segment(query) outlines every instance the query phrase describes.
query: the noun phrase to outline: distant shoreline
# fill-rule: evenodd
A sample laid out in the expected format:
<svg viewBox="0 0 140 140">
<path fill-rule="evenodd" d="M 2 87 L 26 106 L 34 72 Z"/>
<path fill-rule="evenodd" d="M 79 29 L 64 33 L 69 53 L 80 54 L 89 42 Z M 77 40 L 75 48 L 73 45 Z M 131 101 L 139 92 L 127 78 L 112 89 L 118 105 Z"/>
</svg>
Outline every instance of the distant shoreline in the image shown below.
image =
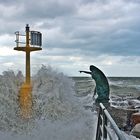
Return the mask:
<svg viewBox="0 0 140 140">
<path fill-rule="evenodd" d="M 140 80 L 140 77 L 130 77 L 132 76 L 128 77 L 130 76 L 127 77 L 123 76 L 125 77 L 121 76 L 110 76 L 106 78 L 128 78 L 126 79 L 131 78 L 139 78 Z M 67 76 L 70 78 L 91 78 L 91 76 Z"/>
</svg>

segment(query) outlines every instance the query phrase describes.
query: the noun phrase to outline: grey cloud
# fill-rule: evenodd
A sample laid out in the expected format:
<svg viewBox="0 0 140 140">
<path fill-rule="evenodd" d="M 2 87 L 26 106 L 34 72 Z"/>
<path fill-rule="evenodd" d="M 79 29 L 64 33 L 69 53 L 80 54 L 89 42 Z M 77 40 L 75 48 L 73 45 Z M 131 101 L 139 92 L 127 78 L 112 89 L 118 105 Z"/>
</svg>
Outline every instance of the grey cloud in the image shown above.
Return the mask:
<svg viewBox="0 0 140 140">
<path fill-rule="evenodd" d="M 0 4 L 8 6 L 6 5 L 13 5 L 17 3 L 17 2 L 21 0 L 1 0 L 0 3 Z"/>
<path fill-rule="evenodd" d="M 44 2 L 39 1 L 41 2 L 34 4 L 34 5 L 32 8 L 31 6 L 27 7 L 27 11 L 29 12 L 25 13 L 25 14 L 29 15 L 31 17 L 46 18 L 46 17 L 50 18 L 54 18 L 60 16 L 64 16 L 68 15 L 67 16 L 74 13 L 76 9 L 75 6 L 76 5 L 73 5 L 65 3 L 59 3 L 59 1 L 51 1 L 47 2 L 43 1 Z"/>
<path fill-rule="evenodd" d="M 140 1 L 138 0 L 124 0 L 125 2 L 136 3 L 140 3 Z"/>
<path fill-rule="evenodd" d="M 43 32 L 43 47 L 46 51 L 43 56 L 47 53 L 47 55 L 54 56 L 56 55 L 61 56 L 69 56 L 71 55 L 76 56 L 80 56 L 86 59 L 86 56 L 93 57 L 105 55 L 124 56 L 139 56 L 140 52 L 139 46 L 140 42 L 140 17 L 139 12 L 140 8 L 140 4 L 138 0 L 121 0 L 117 1 L 109 0 L 79 0 L 77 1 L 73 0 L 69 1 L 63 0 L 43 0 L 36 2 L 32 0 L 28 1 L 27 0 L 14 2 L 6 0 L 0 2 L 0 5 L 5 5 L 4 9 L 12 7 L 13 12 L 10 17 L 8 14 L 2 13 L 0 23 L 1 25 L 0 30 L 0 34 L 13 34 L 17 30 L 24 31 L 24 27 L 27 22 L 32 26 Z"/>
<path fill-rule="evenodd" d="M 1 25 L 0 30 L 0 34 L 9 32 L 9 33 L 16 29 L 17 26 L 17 29 L 23 29 L 23 26 L 27 23 L 29 23 L 34 26 L 37 22 L 42 22 L 44 23 L 51 20 L 52 18 L 52 21 L 60 17 L 62 21 L 64 16 L 70 16 L 76 13 L 77 9 L 75 2 L 70 1 L 59 0 L 61 1 L 54 0 L 50 0 L 44 1 L 46 0 L 41 0 L 38 2 L 37 2 L 33 0 L 27 1 L 29 0 L 19 1 L 13 1 L 15 2 L 8 0 L 4 1 L 0 1 L 0 13 L 1 19 L 0 21 Z M 55 26 L 57 26 L 57 22 L 56 21 Z M 45 26 L 45 30 L 47 27 L 48 26 Z"/>
</svg>

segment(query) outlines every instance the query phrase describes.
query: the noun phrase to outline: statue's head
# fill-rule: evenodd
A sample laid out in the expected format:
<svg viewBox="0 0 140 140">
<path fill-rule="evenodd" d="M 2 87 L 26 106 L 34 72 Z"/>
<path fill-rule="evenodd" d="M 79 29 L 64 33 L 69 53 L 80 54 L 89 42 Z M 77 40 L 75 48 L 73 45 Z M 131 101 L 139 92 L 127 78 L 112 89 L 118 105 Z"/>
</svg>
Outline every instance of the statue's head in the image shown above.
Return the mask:
<svg viewBox="0 0 140 140">
<path fill-rule="evenodd" d="M 91 65 L 90 66 L 90 71 L 93 71 L 95 68 L 95 66 Z"/>
</svg>

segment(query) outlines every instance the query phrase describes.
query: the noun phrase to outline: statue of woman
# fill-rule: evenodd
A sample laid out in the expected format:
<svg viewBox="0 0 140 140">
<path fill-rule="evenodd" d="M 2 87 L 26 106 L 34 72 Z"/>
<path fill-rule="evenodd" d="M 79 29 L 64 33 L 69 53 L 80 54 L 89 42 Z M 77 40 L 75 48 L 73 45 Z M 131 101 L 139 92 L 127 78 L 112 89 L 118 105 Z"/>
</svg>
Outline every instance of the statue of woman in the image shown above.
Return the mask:
<svg viewBox="0 0 140 140">
<path fill-rule="evenodd" d="M 86 71 L 79 71 L 80 73 L 84 72 L 82 73 L 90 74 L 95 81 L 96 85 L 94 92 L 94 96 L 97 92 L 98 97 L 96 99 L 96 103 L 101 103 L 99 102 L 104 103 L 108 103 L 109 99 L 109 90 L 110 92 L 109 88 L 109 84 L 108 81 L 106 77 L 102 71 L 96 67 L 92 65 L 90 67 L 90 72 Z"/>
</svg>

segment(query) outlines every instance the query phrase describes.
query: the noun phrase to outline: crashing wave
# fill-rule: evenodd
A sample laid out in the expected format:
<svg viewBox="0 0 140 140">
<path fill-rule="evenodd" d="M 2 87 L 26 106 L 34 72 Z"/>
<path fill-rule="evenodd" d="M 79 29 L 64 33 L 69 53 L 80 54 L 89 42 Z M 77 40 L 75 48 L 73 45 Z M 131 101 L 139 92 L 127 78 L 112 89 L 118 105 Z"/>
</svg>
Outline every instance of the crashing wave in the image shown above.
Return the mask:
<svg viewBox="0 0 140 140">
<path fill-rule="evenodd" d="M 67 117 L 71 115 L 75 112 L 74 110 L 77 102 L 75 96 L 74 86 L 74 82 L 70 78 L 66 77 L 63 73 L 59 73 L 51 68 L 51 67 L 42 66 L 42 67 L 34 77 L 33 80 L 33 94 L 35 103 L 34 108 L 35 112 L 39 114 L 41 117 L 46 118 L 46 117 L 52 120 L 60 119 L 63 117 Z"/>
<path fill-rule="evenodd" d="M 77 97 L 75 91 L 75 84 L 72 79 L 69 78 L 62 73 L 60 73 L 50 67 L 42 66 L 40 70 L 32 78 L 32 84 L 33 88 L 32 92 L 33 98 L 33 115 L 32 119 L 26 120 L 22 119 L 19 114 L 18 95 L 19 90 L 24 80 L 24 78 L 21 72 L 19 72 L 16 74 L 12 71 L 7 71 L 3 72 L 3 75 L 0 75 L 0 135 L 1 139 L 6 139 L 6 140 L 10 139 L 19 140 L 17 139 L 24 140 L 30 139 L 39 140 L 37 139 L 45 140 L 46 138 L 50 140 L 56 140 L 65 139 L 69 140 L 74 139 L 80 140 L 83 139 L 87 140 L 88 139 L 93 139 L 93 134 L 95 134 L 96 128 L 97 116 L 92 112 L 85 110 L 82 105 L 92 103 L 92 98 L 91 94 L 87 94 L 87 96 Z M 19 134 L 15 135 L 10 135 L 14 132 Z M 129 139 L 129 136 L 126 137 Z"/>
<path fill-rule="evenodd" d="M 39 119 L 46 119 L 55 120 L 69 117 L 75 113 L 76 113 L 76 103 L 74 94 L 75 94 L 73 86 L 74 86 L 74 82 L 69 78 L 64 75 L 63 73 L 59 73 L 51 68 L 51 67 L 42 66 L 41 68 L 35 76 L 34 75 L 32 79 L 33 90 L 32 92 L 34 105 L 33 107 L 34 113 L 33 118 L 27 121 L 28 120 L 22 120 L 19 115 L 18 93 L 21 85 L 22 84 L 24 79 L 23 75 L 20 71 L 16 74 L 12 71 L 4 71 L 2 76 L 1 74 L 0 76 L 0 131 L 4 131 L 21 132 L 29 132 L 32 128 L 36 127 L 36 120 Z"/>
</svg>

